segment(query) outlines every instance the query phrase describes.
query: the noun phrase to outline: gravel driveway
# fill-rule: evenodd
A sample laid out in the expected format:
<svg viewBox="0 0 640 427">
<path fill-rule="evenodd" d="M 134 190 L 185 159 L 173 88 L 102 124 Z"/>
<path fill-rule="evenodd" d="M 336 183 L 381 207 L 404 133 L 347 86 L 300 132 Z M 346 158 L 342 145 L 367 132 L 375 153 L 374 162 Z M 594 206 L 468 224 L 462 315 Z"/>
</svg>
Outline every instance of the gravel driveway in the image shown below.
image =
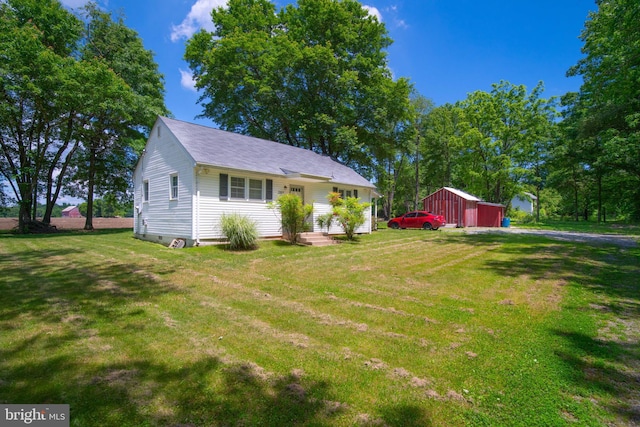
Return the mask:
<svg viewBox="0 0 640 427">
<path fill-rule="evenodd" d="M 503 228 L 476 227 L 474 228 L 465 228 L 463 233 L 472 234 L 492 233 L 538 235 L 543 236 L 559 240 L 599 244 L 611 244 L 623 247 L 637 247 L 639 239 L 637 236 L 614 234 L 598 234 L 592 233 L 572 232 L 549 230 L 539 230 L 513 227 Z"/>
</svg>

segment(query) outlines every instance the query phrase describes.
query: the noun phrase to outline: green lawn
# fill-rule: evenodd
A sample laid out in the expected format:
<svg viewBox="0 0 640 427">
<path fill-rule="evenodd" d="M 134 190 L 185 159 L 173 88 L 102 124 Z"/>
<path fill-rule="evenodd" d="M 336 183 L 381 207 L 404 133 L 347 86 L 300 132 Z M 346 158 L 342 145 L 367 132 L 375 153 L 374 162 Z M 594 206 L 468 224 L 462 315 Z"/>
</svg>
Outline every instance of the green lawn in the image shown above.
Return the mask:
<svg viewBox="0 0 640 427">
<path fill-rule="evenodd" d="M 588 245 L 521 235 L 382 230 L 355 242 L 319 248 L 292 246 L 277 241 L 262 242 L 258 251 L 234 253 L 217 246 L 174 250 L 132 238 L 130 230 L 31 236 L 0 235 L 0 403 L 68 403 L 71 408 L 71 425 L 84 426 L 189 425 L 193 426 L 374 425 L 404 426 L 501 425 L 631 425 L 639 423 L 640 321 L 640 248 Z"/>
</svg>

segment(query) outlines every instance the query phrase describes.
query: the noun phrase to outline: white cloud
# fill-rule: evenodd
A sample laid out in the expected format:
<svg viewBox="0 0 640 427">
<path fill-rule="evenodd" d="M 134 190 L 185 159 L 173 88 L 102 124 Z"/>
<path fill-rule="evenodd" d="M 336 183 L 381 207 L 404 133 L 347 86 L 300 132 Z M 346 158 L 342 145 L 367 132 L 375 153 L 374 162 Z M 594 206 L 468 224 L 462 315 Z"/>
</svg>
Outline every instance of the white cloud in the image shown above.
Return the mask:
<svg viewBox="0 0 640 427">
<path fill-rule="evenodd" d="M 365 5 L 361 6 L 366 10 L 369 15 L 377 18 L 378 22 L 382 23 L 382 16 L 380 12 L 376 7 Z"/>
<path fill-rule="evenodd" d="M 409 28 L 409 26 L 404 19 L 396 19 L 394 20 L 396 27 L 397 27 L 405 29 Z"/>
<path fill-rule="evenodd" d="M 194 80 L 191 72 L 190 71 L 186 71 L 182 69 L 179 69 L 181 76 L 181 85 L 182 87 L 192 91 L 197 92 L 197 90 L 195 86 L 195 80 Z"/>
<path fill-rule="evenodd" d="M 190 11 L 184 19 L 179 25 L 172 25 L 171 40 L 175 42 L 183 38 L 188 38 L 201 28 L 212 31 L 214 27 L 211 18 L 211 11 L 215 8 L 227 6 L 227 0 L 197 0 L 192 6 Z"/>
</svg>

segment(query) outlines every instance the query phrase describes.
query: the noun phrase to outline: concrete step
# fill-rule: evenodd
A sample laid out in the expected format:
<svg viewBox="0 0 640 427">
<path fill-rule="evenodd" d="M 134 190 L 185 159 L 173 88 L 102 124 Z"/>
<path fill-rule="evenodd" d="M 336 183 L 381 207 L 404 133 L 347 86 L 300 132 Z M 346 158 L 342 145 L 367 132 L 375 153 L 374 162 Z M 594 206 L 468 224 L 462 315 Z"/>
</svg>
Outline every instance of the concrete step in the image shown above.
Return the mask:
<svg viewBox="0 0 640 427">
<path fill-rule="evenodd" d="M 302 244 L 314 246 L 324 246 L 331 245 L 337 242 L 329 236 L 321 232 L 307 232 L 305 233 L 301 233 L 299 237 L 299 242 Z"/>
</svg>

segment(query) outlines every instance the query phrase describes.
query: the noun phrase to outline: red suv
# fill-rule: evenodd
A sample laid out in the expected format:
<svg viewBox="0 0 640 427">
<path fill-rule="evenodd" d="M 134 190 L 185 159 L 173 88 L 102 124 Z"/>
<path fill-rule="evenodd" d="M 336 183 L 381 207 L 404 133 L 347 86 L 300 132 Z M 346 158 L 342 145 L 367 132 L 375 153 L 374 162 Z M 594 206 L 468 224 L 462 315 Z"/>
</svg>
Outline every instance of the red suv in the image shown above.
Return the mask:
<svg viewBox="0 0 640 427">
<path fill-rule="evenodd" d="M 397 229 L 402 228 L 402 229 L 409 228 L 421 228 L 427 230 L 436 230 L 446 224 L 444 216 L 440 215 L 435 215 L 426 211 L 412 211 L 414 212 L 409 212 L 399 217 L 389 220 L 387 224 L 389 228 Z"/>
</svg>

